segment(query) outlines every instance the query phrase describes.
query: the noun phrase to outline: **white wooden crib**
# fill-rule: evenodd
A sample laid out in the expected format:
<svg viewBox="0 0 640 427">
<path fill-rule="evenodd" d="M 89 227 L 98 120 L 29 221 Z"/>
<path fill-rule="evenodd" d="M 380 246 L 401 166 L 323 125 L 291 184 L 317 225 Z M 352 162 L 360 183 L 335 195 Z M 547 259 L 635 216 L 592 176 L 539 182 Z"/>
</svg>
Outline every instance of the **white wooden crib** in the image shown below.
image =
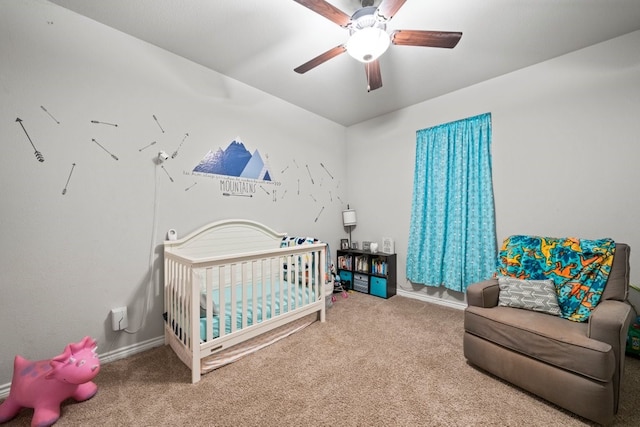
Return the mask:
<svg viewBox="0 0 640 427">
<path fill-rule="evenodd" d="M 310 243 L 281 247 L 286 234 L 277 232 L 262 224 L 250 220 L 235 219 L 215 222 L 205 226 L 181 239 L 164 242 L 164 282 L 165 344 L 169 344 L 179 357 L 192 370 L 192 383 L 198 382 L 203 374 L 283 338 L 317 320 L 325 322 L 325 291 L 327 248 L 326 243 Z"/>
</svg>

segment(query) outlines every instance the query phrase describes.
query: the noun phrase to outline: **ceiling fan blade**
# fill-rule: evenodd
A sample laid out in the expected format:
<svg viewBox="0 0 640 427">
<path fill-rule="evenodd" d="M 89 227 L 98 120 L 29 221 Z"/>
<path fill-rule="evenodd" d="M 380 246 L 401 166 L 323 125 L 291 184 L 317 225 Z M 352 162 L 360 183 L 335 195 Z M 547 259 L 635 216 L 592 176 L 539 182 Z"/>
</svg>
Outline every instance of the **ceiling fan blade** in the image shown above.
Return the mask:
<svg viewBox="0 0 640 427">
<path fill-rule="evenodd" d="M 387 21 L 391 19 L 404 4 L 407 0 L 383 0 L 379 6 L 377 10 L 379 15 L 383 16 Z"/>
<path fill-rule="evenodd" d="M 391 43 L 398 45 L 419 46 L 428 47 L 451 48 L 456 46 L 462 36 L 461 32 L 430 31 L 412 30 L 396 30 L 391 33 Z"/>
<path fill-rule="evenodd" d="M 303 74 L 310 70 L 340 54 L 344 53 L 347 49 L 343 45 L 339 45 L 329 50 L 294 69 L 294 71 L 300 74 Z"/>
<path fill-rule="evenodd" d="M 367 77 L 368 84 L 367 91 L 369 92 L 378 88 L 382 87 L 382 81 L 379 61 L 377 59 L 365 64 L 365 70 Z"/>
<path fill-rule="evenodd" d="M 350 23 L 351 19 L 347 14 L 324 0 L 293 0 L 296 2 L 306 7 L 339 25 L 345 28 Z"/>
</svg>

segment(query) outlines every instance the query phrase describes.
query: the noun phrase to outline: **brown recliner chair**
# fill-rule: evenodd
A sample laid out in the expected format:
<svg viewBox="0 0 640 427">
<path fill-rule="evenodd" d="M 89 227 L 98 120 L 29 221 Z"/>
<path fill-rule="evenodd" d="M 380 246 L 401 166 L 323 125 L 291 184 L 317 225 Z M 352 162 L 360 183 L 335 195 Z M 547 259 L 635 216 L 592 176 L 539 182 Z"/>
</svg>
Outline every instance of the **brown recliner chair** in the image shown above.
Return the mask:
<svg viewBox="0 0 640 427">
<path fill-rule="evenodd" d="M 498 306 L 499 288 L 497 278 L 470 285 L 467 290 L 467 307 L 464 314 L 464 354 L 468 362 L 578 415 L 601 424 L 610 424 L 617 413 L 621 380 L 624 367 L 626 339 L 629 325 L 636 314 L 627 300 L 629 284 L 629 245 L 617 243 L 612 266 L 601 300 L 585 323 L 580 323 L 543 313 L 516 308 Z"/>
</svg>

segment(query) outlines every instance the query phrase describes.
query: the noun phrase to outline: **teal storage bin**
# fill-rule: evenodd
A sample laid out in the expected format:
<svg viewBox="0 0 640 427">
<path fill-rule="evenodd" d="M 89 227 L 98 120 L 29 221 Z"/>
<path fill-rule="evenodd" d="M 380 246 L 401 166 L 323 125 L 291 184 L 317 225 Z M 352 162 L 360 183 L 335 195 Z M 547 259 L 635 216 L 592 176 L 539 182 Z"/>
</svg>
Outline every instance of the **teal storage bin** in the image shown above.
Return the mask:
<svg viewBox="0 0 640 427">
<path fill-rule="evenodd" d="M 385 298 L 387 297 L 387 280 L 384 278 L 372 276 L 370 283 L 370 294 Z"/>
<path fill-rule="evenodd" d="M 353 273 L 348 271 L 340 270 L 339 273 L 340 278 L 343 283 L 343 286 L 348 289 L 352 289 L 353 279 Z"/>
</svg>

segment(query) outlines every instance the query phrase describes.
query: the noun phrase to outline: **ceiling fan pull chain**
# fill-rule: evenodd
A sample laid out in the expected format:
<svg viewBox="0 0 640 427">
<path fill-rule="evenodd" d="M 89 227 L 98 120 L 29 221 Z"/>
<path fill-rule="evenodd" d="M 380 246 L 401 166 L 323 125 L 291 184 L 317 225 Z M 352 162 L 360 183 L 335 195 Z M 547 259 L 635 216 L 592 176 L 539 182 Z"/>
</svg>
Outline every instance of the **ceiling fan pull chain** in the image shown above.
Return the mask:
<svg viewBox="0 0 640 427">
<path fill-rule="evenodd" d="M 370 92 L 371 89 L 370 84 L 370 63 L 366 63 L 367 75 L 367 92 Z"/>
</svg>

